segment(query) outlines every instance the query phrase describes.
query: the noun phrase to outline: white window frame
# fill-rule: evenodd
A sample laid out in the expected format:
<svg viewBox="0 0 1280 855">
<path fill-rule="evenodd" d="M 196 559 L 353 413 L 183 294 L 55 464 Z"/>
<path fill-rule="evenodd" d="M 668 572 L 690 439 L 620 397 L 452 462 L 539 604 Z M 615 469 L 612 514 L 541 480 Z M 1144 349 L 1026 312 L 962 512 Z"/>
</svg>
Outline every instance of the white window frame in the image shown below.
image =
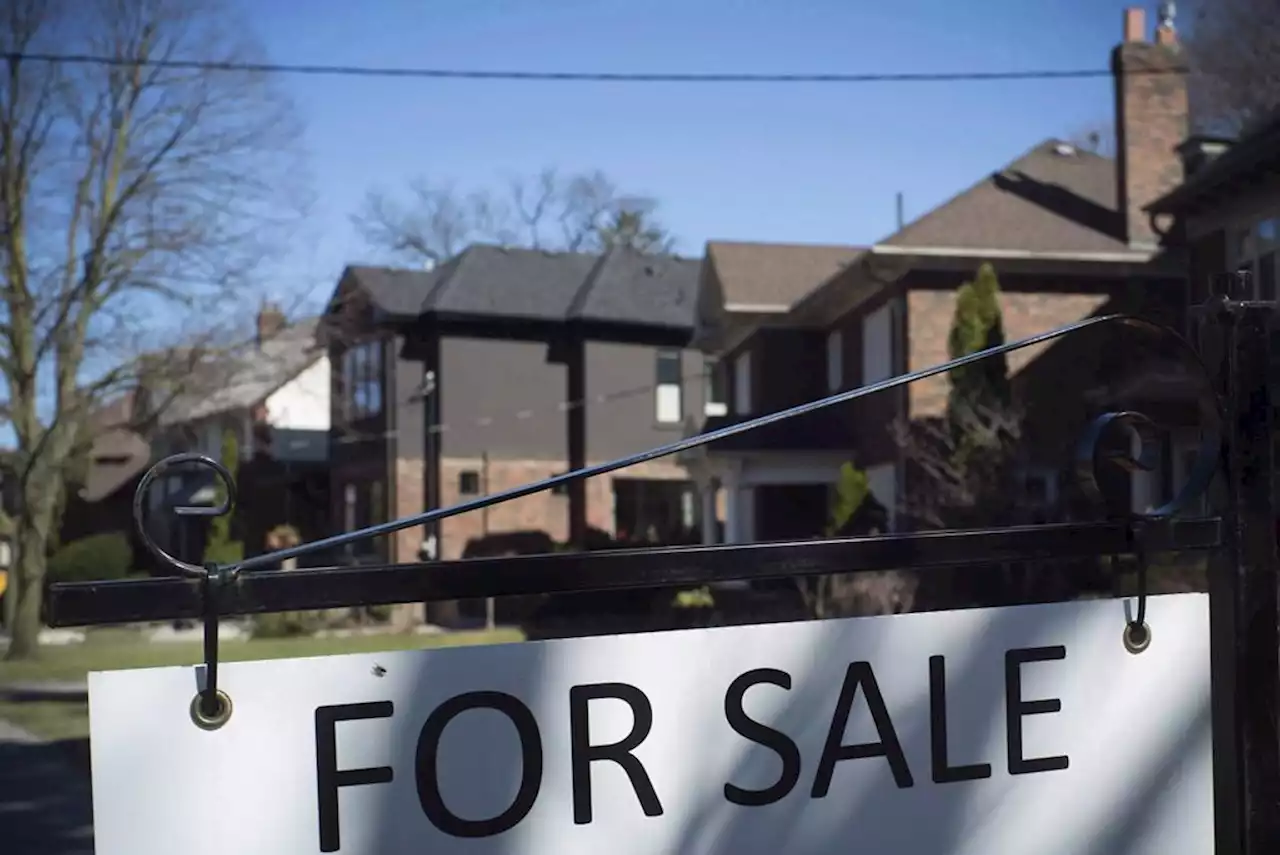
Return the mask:
<svg viewBox="0 0 1280 855">
<path fill-rule="evenodd" d="M 681 351 L 673 349 L 660 349 L 655 352 L 655 359 L 657 375 L 655 385 L 655 423 L 666 425 L 683 423 L 683 387 L 681 374 L 683 361 Z M 662 379 L 662 365 L 667 361 L 674 361 L 676 374 L 674 381 Z"/>
<path fill-rule="evenodd" d="M 751 399 L 752 381 L 751 350 L 744 350 L 736 356 L 733 362 L 733 373 L 734 387 L 733 401 L 735 415 L 747 415 L 751 413 L 753 403 Z"/>
<path fill-rule="evenodd" d="M 722 372 L 722 366 L 715 359 L 708 359 L 704 366 L 704 416 L 709 417 L 718 417 L 727 415 L 728 408 L 723 395 L 724 388 Z M 718 390 L 721 394 L 717 395 Z M 718 378 L 721 382 L 717 382 Z"/>
<path fill-rule="evenodd" d="M 843 338 L 841 329 L 835 329 L 828 332 L 826 346 L 827 388 L 829 392 L 834 393 L 840 391 L 843 386 Z"/>
</svg>

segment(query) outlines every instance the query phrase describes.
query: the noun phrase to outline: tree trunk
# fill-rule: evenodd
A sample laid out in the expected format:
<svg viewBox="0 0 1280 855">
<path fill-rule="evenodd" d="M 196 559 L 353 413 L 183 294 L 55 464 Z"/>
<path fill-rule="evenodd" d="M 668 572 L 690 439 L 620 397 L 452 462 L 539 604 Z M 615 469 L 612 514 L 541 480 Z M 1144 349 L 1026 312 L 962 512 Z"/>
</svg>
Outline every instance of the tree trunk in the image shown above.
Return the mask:
<svg viewBox="0 0 1280 855">
<path fill-rule="evenodd" d="M 23 512 L 15 518 L 15 542 L 18 553 L 14 562 L 18 585 L 18 594 L 9 647 L 5 658 L 9 660 L 30 659 L 38 653 L 39 635 L 42 628 L 42 600 L 50 536 L 56 517 L 56 488 L 53 492 L 33 485 L 41 483 L 42 478 L 36 477 L 28 493 Z"/>
</svg>

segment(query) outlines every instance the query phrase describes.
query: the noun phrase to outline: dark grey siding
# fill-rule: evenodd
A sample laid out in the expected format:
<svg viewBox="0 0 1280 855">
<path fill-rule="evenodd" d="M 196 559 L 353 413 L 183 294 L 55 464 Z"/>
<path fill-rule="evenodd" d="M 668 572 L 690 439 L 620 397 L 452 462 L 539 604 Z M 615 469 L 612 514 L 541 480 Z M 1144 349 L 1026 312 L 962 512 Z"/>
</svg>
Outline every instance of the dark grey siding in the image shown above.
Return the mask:
<svg viewBox="0 0 1280 855">
<path fill-rule="evenodd" d="M 450 337 L 441 341 L 441 421 L 449 427 L 443 434 L 442 454 L 447 457 L 477 457 L 484 453 L 500 458 L 563 460 L 567 454 L 566 417 L 560 405 L 567 399 L 565 366 L 548 364 L 544 344 Z M 656 351 L 652 347 L 591 343 L 586 348 L 588 459 L 600 461 L 643 450 L 680 438 L 683 425 L 657 425 L 653 385 L 656 380 Z M 702 355 L 689 349 L 682 355 L 683 405 L 686 417 L 700 417 L 703 407 Z M 421 434 L 421 406 L 414 428 Z"/>
<path fill-rule="evenodd" d="M 422 460 L 424 443 L 423 431 L 424 417 L 424 403 L 420 400 L 414 400 L 422 385 L 423 363 L 397 358 L 395 369 L 395 380 L 394 399 L 396 403 L 396 456 L 401 459 Z M 393 353 L 398 353 L 403 346 L 403 337 L 396 337 Z"/>
</svg>

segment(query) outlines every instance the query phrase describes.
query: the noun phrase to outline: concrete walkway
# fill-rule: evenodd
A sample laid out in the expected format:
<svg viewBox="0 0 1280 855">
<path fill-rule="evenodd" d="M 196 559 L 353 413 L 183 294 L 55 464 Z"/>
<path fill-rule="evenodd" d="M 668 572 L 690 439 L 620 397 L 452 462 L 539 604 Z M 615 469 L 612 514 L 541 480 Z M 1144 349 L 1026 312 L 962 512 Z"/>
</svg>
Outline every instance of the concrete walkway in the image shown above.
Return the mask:
<svg viewBox="0 0 1280 855">
<path fill-rule="evenodd" d="M 87 772 L 73 767 L 69 746 L 47 742 L 0 719 L 0 847 L 5 855 L 93 855 L 91 795 Z"/>
</svg>

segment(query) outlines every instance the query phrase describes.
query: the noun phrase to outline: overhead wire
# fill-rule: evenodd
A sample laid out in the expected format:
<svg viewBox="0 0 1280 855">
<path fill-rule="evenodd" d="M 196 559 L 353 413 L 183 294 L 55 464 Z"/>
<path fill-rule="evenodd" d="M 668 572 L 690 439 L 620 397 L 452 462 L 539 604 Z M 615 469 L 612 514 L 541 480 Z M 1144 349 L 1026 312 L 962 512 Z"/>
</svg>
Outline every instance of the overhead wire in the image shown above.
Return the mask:
<svg viewBox="0 0 1280 855">
<path fill-rule="evenodd" d="M 822 73 L 779 73 L 715 72 L 709 73 L 651 72 L 552 71 L 410 67 L 332 64 L 301 64 L 120 57 L 78 53 L 10 52 L 0 54 L 9 63 L 25 61 L 67 64 L 296 75 L 494 81 L 715 84 L 810 84 L 943 83 L 1044 80 L 1075 80 L 1111 78 L 1113 71 L 1102 68 L 1005 70 L 998 71 Z M 1186 74 L 1182 69 L 1154 68 L 1136 72 L 1144 74 Z"/>
</svg>

